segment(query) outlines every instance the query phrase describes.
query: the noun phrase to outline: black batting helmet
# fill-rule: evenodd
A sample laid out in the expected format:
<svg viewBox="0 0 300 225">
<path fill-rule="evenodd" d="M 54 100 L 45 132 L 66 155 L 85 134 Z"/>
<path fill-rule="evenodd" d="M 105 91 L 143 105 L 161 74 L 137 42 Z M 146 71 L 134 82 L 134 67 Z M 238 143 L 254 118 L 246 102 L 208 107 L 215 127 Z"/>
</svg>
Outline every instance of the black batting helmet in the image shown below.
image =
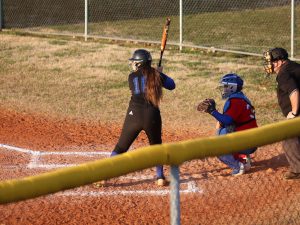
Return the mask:
<svg viewBox="0 0 300 225">
<path fill-rule="evenodd" d="M 152 57 L 149 51 L 148 51 L 144 49 L 137 49 L 139 50 L 135 50 L 132 56 L 129 60 L 135 65 L 136 69 L 136 70 L 145 66 L 146 65 L 150 66 L 152 61 Z"/>
</svg>

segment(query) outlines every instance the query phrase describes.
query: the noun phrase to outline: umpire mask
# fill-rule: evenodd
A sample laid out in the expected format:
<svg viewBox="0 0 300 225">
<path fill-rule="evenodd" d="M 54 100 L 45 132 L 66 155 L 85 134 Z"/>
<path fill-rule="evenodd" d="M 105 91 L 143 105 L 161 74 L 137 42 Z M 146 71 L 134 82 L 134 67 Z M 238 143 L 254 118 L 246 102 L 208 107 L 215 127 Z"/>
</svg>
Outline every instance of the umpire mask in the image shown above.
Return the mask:
<svg viewBox="0 0 300 225">
<path fill-rule="evenodd" d="M 274 66 L 272 62 L 272 56 L 270 51 L 270 50 L 263 53 L 264 61 L 264 69 L 267 74 L 267 76 L 268 76 L 273 73 L 274 73 Z"/>
<path fill-rule="evenodd" d="M 275 72 L 274 70 L 274 66 L 273 62 L 281 60 L 283 60 L 283 61 L 288 59 L 288 53 L 285 49 L 276 47 L 276 48 L 271 49 L 265 52 L 264 52 L 263 56 L 264 60 L 264 70 L 266 71 L 267 75 L 269 75 Z"/>
</svg>

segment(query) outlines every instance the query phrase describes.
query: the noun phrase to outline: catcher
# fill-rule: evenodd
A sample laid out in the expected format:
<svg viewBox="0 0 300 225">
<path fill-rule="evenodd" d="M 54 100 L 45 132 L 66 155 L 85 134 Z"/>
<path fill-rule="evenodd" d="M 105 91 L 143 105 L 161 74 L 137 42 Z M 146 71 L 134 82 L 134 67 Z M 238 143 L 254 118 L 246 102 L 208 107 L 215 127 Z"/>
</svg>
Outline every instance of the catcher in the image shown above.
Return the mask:
<svg viewBox="0 0 300 225">
<path fill-rule="evenodd" d="M 208 113 L 212 115 L 217 121 L 217 134 L 221 135 L 237 131 L 239 131 L 257 127 L 254 108 L 249 100 L 242 91 L 244 81 L 236 74 L 227 74 L 223 76 L 220 82 L 220 87 L 222 98 L 226 100 L 223 109 L 223 113 L 218 112 L 216 109 L 216 102 L 212 99 L 205 99 L 204 101 L 200 102 L 197 108 L 198 111 Z M 218 156 L 219 160 L 229 166 L 232 170 L 232 176 L 241 175 L 250 169 L 251 165 L 250 160 L 250 154 L 254 153 L 258 148 L 254 148 L 252 149 L 248 149 L 237 153 L 226 155 Z"/>
</svg>

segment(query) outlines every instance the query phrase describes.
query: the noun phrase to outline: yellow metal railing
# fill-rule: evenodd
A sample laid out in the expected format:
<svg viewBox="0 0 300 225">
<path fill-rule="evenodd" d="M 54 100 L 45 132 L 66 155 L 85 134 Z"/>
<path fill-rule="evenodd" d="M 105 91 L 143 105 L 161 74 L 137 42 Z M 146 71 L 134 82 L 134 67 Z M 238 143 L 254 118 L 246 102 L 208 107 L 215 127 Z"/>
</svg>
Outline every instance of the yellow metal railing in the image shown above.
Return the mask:
<svg viewBox="0 0 300 225">
<path fill-rule="evenodd" d="M 238 151 L 249 148 L 269 144 L 296 136 L 300 136 L 300 118 L 296 118 L 267 125 L 257 128 L 225 135 L 221 136 L 215 136 L 159 145 L 155 145 L 142 148 L 109 158 L 99 160 L 86 163 L 41 174 L 20 179 L 9 180 L 0 182 L 0 202 L 1 204 L 28 199 L 92 183 L 98 181 L 108 179 L 152 167 L 158 165 L 179 165 L 185 161 L 220 155 Z"/>
</svg>

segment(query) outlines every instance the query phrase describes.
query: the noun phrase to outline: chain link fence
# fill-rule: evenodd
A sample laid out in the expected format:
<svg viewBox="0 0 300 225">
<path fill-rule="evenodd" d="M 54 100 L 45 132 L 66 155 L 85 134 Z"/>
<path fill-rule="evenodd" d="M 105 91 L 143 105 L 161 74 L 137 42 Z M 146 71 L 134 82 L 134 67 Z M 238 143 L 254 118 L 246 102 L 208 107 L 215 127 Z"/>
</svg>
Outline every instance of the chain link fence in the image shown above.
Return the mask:
<svg viewBox="0 0 300 225">
<path fill-rule="evenodd" d="M 160 43 L 162 28 L 166 17 L 170 17 L 172 21 L 171 28 L 169 35 L 170 44 L 199 48 L 211 48 L 219 50 L 258 55 L 268 48 L 279 46 L 288 49 L 292 57 L 300 58 L 300 31 L 299 27 L 300 21 L 300 0 L 256 0 L 250 1 L 228 0 L 173 0 L 163 1 L 159 0 L 145 1 L 124 0 L 120 2 L 104 0 L 67 0 L 63 1 L 57 0 L 25 0 L 21 1 L 15 0 L 2 0 L 1 28 L 14 29 L 20 29 L 32 32 L 48 33 L 52 34 L 77 35 L 81 36 L 128 40 Z"/>
</svg>

